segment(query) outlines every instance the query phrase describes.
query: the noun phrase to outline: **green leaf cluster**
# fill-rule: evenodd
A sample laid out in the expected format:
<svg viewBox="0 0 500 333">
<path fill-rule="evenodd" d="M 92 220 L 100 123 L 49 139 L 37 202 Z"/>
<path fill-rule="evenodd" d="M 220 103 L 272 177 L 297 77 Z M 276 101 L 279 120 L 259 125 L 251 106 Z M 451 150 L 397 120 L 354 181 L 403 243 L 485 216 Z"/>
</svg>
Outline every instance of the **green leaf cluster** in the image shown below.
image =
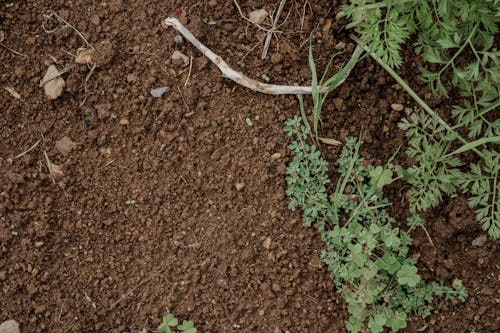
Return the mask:
<svg viewBox="0 0 500 333">
<path fill-rule="evenodd" d="M 500 53 L 494 45 L 500 19 L 500 0 L 382 0 L 352 0 L 344 6 L 338 16 L 345 16 L 352 21 L 347 27 L 354 27 L 362 41 L 385 66 L 398 67 L 402 64 L 400 48 L 409 38 L 413 36 L 415 51 L 425 62 L 420 67 L 421 79 L 428 84 L 434 94 L 449 97 L 448 93 L 452 87 L 456 87 L 462 97 L 460 105 L 454 105 L 451 115 L 454 124 L 450 125 L 431 110 L 428 115 L 416 113 L 400 125 L 410 139 L 408 153 L 415 159 L 416 165 L 407 170 L 400 170 L 399 175 L 413 186 L 410 192 L 410 209 L 414 213 L 438 206 L 444 195 L 451 196 L 466 192 L 470 193 L 469 204 L 476 212 L 476 218 L 494 239 L 500 237 L 500 204 L 498 172 L 499 168 L 498 145 L 500 141 L 500 119 L 497 112 L 500 106 Z M 476 164 L 464 165 L 459 155 L 471 149 L 483 160 Z M 469 143 L 460 133 L 466 133 L 468 139 L 475 140 Z M 458 143 L 463 145 L 457 150 L 452 150 Z"/>
<path fill-rule="evenodd" d="M 346 328 L 351 332 L 358 332 L 366 328 L 373 332 L 382 332 L 385 326 L 395 332 L 406 326 L 406 318 L 412 313 L 424 316 L 430 314 L 433 296 L 437 295 L 447 297 L 466 297 L 466 293 L 461 284 L 456 282 L 456 290 L 437 283 L 427 284 L 420 277 L 414 261 L 409 255 L 409 249 L 412 239 L 409 234 L 394 226 L 395 220 L 383 209 L 390 204 L 383 194 L 382 187 L 395 181 L 391 164 L 375 167 L 365 162 L 359 153 L 360 142 L 353 138 L 348 139 L 337 162 L 340 176 L 332 195 L 327 195 L 328 175 L 328 166 L 315 146 L 307 145 L 309 127 L 303 125 L 299 117 L 287 120 L 285 129 L 288 134 L 296 139 L 289 147 L 295 152 L 295 157 L 287 169 L 288 195 L 290 199 L 290 209 L 300 208 L 303 212 L 305 221 L 308 226 L 316 225 L 326 246 L 321 256 L 329 271 L 337 289 L 346 300 L 350 317 L 346 323 Z"/>
<path fill-rule="evenodd" d="M 404 120 L 400 125 L 410 139 L 407 154 L 415 159 L 416 164 L 406 170 L 400 169 L 398 174 L 411 185 L 409 193 L 410 210 L 414 213 L 438 206 L 444 195 L 454 196 L 460 193 L 469 193 L 469 205 L 476 210 L 476 218 L 493 238 L 500 238 L 500 181 L 499 177 L 500 165 L 500 153 L 494 150 L 482 149 L 480 152 L 483 158 L 482 163 L 471 163 L 468 168 L 463 168 L 464 164 L 458 156 L 468 148 L 475 146 L 475 142 L 486 140 L 483 138 L 455 150 L 454 149 L 457 139 L 457 133 L 444 127 L 435 117 L 428 116 L 421 112 L 415 112 L 408 120 Z"/>
<path fill-rule="evenodd" d="M 163 318 L 162 322 L 157 329 L 159 333 L 176 333 L 174 332 L 183 333 L 196 333 L 197 329 L 194 327 L 194 323 L 192 321 L 188 321 L 184 320 L 180 325 L 178 319 L 171 313 L 167 313 Z"/>
<path fill-rule="evenodd" d="M 500 52 L 494 47 L 495 35 L 499 32 L 500 12 L 500 0 L 387 0 L 383 1 L 369 0 L 353 0 L 348 4 L 343 6 L 338 16 L 348 18 L 353 22 L 347 27 L 354 27 L 364 43 L 388 66 L 397 68 L 402 65 L 401 47 L 411 36 L 415 37 L 414 47 L 417 54 L 421 55 L 425 62 L 434 66 L 432 71 L 429 66 L 420 66 L 421 79 L 426 82 L 435 94 L 447 97 L 451 86 L 446 82 L 448 74 L 452 74 L 451 85 L 457 87 L 465 100 L 462 106 L 454 106 L 453 115 L 459 125 L 467 127 L 469 138 L 483 134 L 488 137 L 500 135 L 500 119 L 488 119 L 488 113 L 500 106 Z"/>
</svg>

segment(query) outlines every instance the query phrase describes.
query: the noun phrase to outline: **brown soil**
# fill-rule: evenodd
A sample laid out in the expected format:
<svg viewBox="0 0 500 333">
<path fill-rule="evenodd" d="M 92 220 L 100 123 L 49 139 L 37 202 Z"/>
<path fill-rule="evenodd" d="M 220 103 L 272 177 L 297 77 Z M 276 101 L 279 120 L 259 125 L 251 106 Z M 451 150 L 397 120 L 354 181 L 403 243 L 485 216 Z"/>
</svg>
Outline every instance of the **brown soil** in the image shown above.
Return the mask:
<svg viewBox="0 0 500 333">
<path fill-rule="evenodd" d="M 0 47 L 1 87 L 13 87 L 22 97 L 18 100 L 1 88 L 0 99 L 0 322 L 12 318 L 20 322 L 24 332 L 153 332 L 168 309 L 182 319 L 193 320 L 201 332 L 344 332 L 345 308 L 318 256 L 323 245 L 315 231 L 302 225 L 299 213 L 291 213 L 286 206 L 284 170 L 291 157 L 282 129 L 285 119 L 299 112 L 295 96 L 267 96 L 251 92 L 228 81 L 190 45 L 174 45 L 175 30 L 164 28 L 160 22 L 169 15 L 184 16 L 193 32 L 231 64 L 257 79 L 264 73 L 275 83 L 307 83 L 310 79 L 307 56 L 309 34 L 313 31 L 316 57 L 321 68 L 341 40 L 348 44 L 335 62 L 342 63 L 354 47 L 334 19 L 335 1 L 310 1 L 301 31 L 302 1 L 289 1 L 283 16 L 289 15 L 279 38 L 273 40 L 267 60 L 260 60 L 261 46 L 249 51 L 263 35 L 240 18 L 232 1 L 79 1 L 70 3 L 59 1 L 12 1 L 13 6 L 0 5 L 0 30 L 6 34 L 3 44 L 26 55 L 20 56 Z M 415 231 L 414 255 L 426 280 L 461 278 L 470 294 L 466 304 L 436 300 L 434 314 L 425 321 L 414 318 L 405 332 L 493 332 L 500 331 L 498 245 L 490 239 L 482 247 L 471 247 L 471 241 L 482 234 L 463 198 L 454 198 L 428 214 L 426 226 L 436 247 L 432 247 L 422 230 Z M 391 102 L 413 107 L 412 101 L 377 64 L 367 59 L 358 64 L 351 76 L 324 106 L 322 130 L 325 136 L 341 139 L 363 132 L 363 155 L 374 163 L 384 163 L 405 140 L 396 125 L 406 114 L 390 110 Z M 63 96 L 51 102 L 38 85 L 48 66 L 56 61 L 58 69 L 74 64 L 71 54 L 86 43 L 69 28 L 46 32 L 59 26 L 56 19 L 43 16 L 53 10 L 73 25 L 100 51 L 93 75 L 86 65 L 77 65 L 63 76 L 67 83 Z M 187 86 L 188 67 L 178 67 L 169 59 L 175 48 L 193 57 L 193 67 Z M 265 7 L 271 12 L 279 1 L 240 1 L 244 11 Z M 67 135 L 77 146 L 64 155 L 55 142 Z M 63 175 L 52 179 L 44 155 L 61 168 Z M 333 166 L 339 150 L 325 145 L 322 149 Z M 170 88 L 162 98 L 152 98 L 149 90 L 162 86 Z M 405 189 L 401 183 L 390 188 L 389 195 L 400 198 Z M 431 100 L 432 106 L 446 111 L 450 106 L 447 101 Z M 416 65 L 408 59 L 406 78 L 415 77 Z M 404 201 L 394 207 L 392 213 L 404 217 Z M 15 157 L 40 140 L 38 145 L 19 159 Z M 427 89 L 412 81 L 422 95 L 429 96 Z M 397 161 L 407 164 L 402 153 Z"/>
</svg>

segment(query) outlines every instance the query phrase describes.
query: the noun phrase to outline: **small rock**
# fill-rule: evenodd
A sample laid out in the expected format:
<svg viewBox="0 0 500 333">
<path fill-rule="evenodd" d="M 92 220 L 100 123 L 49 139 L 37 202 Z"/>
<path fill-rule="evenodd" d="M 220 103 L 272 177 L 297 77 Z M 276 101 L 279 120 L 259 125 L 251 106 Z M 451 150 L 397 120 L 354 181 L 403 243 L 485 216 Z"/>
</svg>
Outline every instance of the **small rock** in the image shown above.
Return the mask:
<svg viewBox="0 0 500 333">
<path fill-rule="evenodd" d="M 245 186 L 245 184 L 243 183 L 237 183 L 236 182 L 235 187 L 237 191 L 242 191 Z"/>
<path fill-rule="evenodd" d="M 334 98 L 333 101 L 333 103 L 336 109 L 340 111 L 342 111 L 343 106 L 344 104 L 344 100 L 341 98 Z"/>
<path fill-rule="evenodd" d="M 283 55 L 280 53 L 275 53 L 271 55 L 271 61 L 275 66 L 283 61 Z"/>
<path fill-rule="evenodd" d="M 483 316 L 485 314 L 489 307 L 486 305 L 482 305 L 477 311 L 477 313 L 479 316 Z"/>
<path fill-rule="evenodd" d="M 79 64 L 93 64 L 93 57 L 94 50 L 90 49 L 82 49 L 84 50 L 80 50 L 75 58 L 75 62 Z"/>
<path fill-rule="evenodd" d="M 279 153 L 275 153 L 271 155 L 271 159 L 273 160 L 277 160 L 281 158 L 281 154 Z"/>
<path fill-rule="evenodd" d="M 58 98 L 62 94 L 65 84 L 64 79 L 60 76 L 58 76 L 59 72 L 57 68 L 53 65 L 48 67 L 47 71 L 42 80 L 44 82 L 43 86 L 45 93 L 49 98 L 49 99 L 54 100 Z"/>
<path fill-rule="evenodd" d="M 95 49 L 96 51 L 94 55 L 94 60 L 97 67 L 102 67 L 112 62 L 112 61 L 117 53 L 116 46 L 114 42 L 110 40 L 103 40 L 95 45 Z"/>
<path fill-rule="evenodd" d="M 104 225 L 109 226 L 113 224 L 114 222 L 114 220 L 110 218 L 106 219 L 103 221 L 103 223 Z"/>
<path fill-rule="evenodd" d="M 107 104 L 101 104 L 103 105 L 99 105 L 96 107 L 97 111 L 97 118 L 101 119 L 101 120 L 109 118 L 110 114 L 109 112 L 109 108 Z"/>
<path fill-rule="evenodd" d="M 71 151 L 73 149 L 76 147 L 76 143 L 72 141 L 69 137 L 65 136 L 59 140 L 56 141 L 55 146 L 58 151 L 65 156 L 67 156 Z"/>
<path fill-rule="evenodd" d="M 263 245 L 263 247 L 268 250 L 270 249 L 271 243 L 272 241 L 270 237 L 268 237 L 264 240 Z"/>
<path fill-rule="evenodd" d="M 0 324 L 0 333 L 20 333 L 19 323 L 16 321 L 12 319 L 10 319 Z"/>
<path fill-rule="evenodd" d="M 5 33 L 1 30 L 0 31 L 0 42 L 4 42 L 3 41 L 5 37 Z"/>
<path fill-rule="evenodd" d="M 100 25 L 100 19 L 98 15 L 96 14 L 94 14 L 90 17 L 90 21 L 93 25 L 98 26 Z"/>
<path fill-rule="evenodd" d="M 183 37 L 180 35 L 176 35 L 174 38 L 174 43 L 178 45 L 182 45 L 184 42 Z"/>
<path fill-rule="evenodd" d="M 50 171 L 52 176 L 56 179 L 62 178 L 64 175 L 64 174 L 60 166 L 51 162 L 50 165 Z"/>
<path fill-rule="evenodd" d="M 168 87 L 164 86 L 162 87 L 160 87 L 152 89 L 151 90 L 150 92 L 151 94 L 154 98 L 158 98 L 162 96 L 168 89 Z"/>
<path fill-rule="evenodd" d="M 217 280 L 216 283 L 217 286 L 225 290 L 228 290 L 229 289 L 229 285 L 226 279 L 221 278 Z"/>
<path fill-rule="evenodd" d="M 46 306 L 42 304 L 43 305 L 36 306 L 34 309 L 35 314 L 40 314 L 45 312 L 46 310 Z"/>
<path fill-rule="evenodd" d="M 255 10 L 249 13 L 249 17 L 250 21 L 256 24 L 262 24 L 267 16 L 269 15 L 267 11 L 264 9 L 257 9 L 259 10 Z"/>
<path fill-rule="evenodd" d="M 262 24 L 266 18 L 269 14 L 266 10 L 262 8 L 263 9 L 258 9 L 250 12 L 248 15 L 249 20 L 256 24 Z"/>
<path fill-rule="evenodd" d="M 251 260 L 253 257 L 253 252 L 251 248 L 247 248 L 243 250 L 241 254 L 241 259 L 246 262 L 247 261 Z"/>
<path fill-rule="evenodd" d="M 404 110 L 404 106 L 401 104 L 393 103 L 395 104 L 391 104 L 391 108 L 395 111 L 400 112 Z"/>
<path fill-rule="evenodd" d="M 334 48 L 337 50 L 341 50 L 345 48 L 346 47 L 346 43 L 342 41 L 341 41 L 335 45 Z"/>
<path fill-rule="evenodd" d="M 0 271 L 0 281 L 5 281 L 7 276 L 7 275 L 6 271 Z"/>
<path fill-rule="evenodd" d="M 162 139 L 162 142 L 166 144 L 171 144 L 177 136 L 177 133 L 175 132 L 167 132 L 163 130 L 161 130 L 160 129 L 159 134 Z"/>
<path fill-rule="evenodd" d="M 487 241 L 487 236 L 488 235 L 484 234 L 476 238 L 472 241 L 472 246 L 475 246 L 480 247 L 485 245 Z"/>
<path fill-rule="evenodd" d="M 172 55 L 171 58 L 174 65 L 179 66 L 185 67 L 186 66 L 189 64 L 189 59 L 186 55 L 181 52 L 177 50 L 175 50 Z"/>
<path fill-rule="evenodd" d="M 280 285 L 277 283 L 273 283 L 272 286 L 272 290 L 275 292 L 279 292 L 281 289 Z"/>
<path fill-rule="evenodd" d="M 259 316 L 264 316 L 265 312 L 264 310 L 259 310 Z"/>
<path fill-rule="evenodd" d="M 491 296 L 495 293 L 494 289 L 489 286 L 485 286 L 481 289 L 481 293 L 487 296 Z"/>
<path fill-rule="evenodd" d="M 129 124 L 129 120 L 126 118 L 122 118 L 119 122 L 120 125 L 124 126 L 128 126 Z"/>
<path fill-rule="evenodd" d="M 127 82 L 132 83 L 136 81 L 137 80 L 137 76 L 133 73 L 129 73 L 126 78 L 127 80 Z"/>
</svg>

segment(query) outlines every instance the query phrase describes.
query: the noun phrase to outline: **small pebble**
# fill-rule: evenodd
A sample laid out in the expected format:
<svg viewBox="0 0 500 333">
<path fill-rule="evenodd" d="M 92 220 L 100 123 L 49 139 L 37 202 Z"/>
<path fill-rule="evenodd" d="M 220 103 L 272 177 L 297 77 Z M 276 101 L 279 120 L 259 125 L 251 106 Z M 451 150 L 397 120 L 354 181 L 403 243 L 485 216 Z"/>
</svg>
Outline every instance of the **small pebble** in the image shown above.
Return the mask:
<svg viewBox="0 0 500 333">
<path fill-rule="evenodd" d="M 488 286 L 486 286 L 481 289 L 481 293 L 487 296 L 492 296 L 495 292 L 496 291 L 492 288 Z"/>
<path fill-rule="evenodd" d="M 259 10 L 255 10 L 249 13 L 249 20 L 254 23 L 257 24 L 262 24 L 267 16 L 269 15 L 267 11 L 264 9 L 257 9 Z"/>
<path fill-rule="evenodd" d="M 263 247 L 268 250 L 269 250 L 271 245 L 271 241 L 272 241 L 270 237 L 268 237 L 264 240 L 263 245 Z"/>
<path fill-rule="evenodd" d="M 275 153 L 271 155 L 271 159 L 273 160 L 277 160 L 281 158 L 281 154 L 279 153 Z"/>
<path fill-rule="evenodd" d="M 174 38 L 174 43 L 178 45 L 182 45 L 184 42 L 183 37 L 180 35 L 176 35 Z"/>
<path fill-rule="evenodd" d="M 126 118 L 122 118 L 119 122 L 120 125 L 124 126 L 128 126 L 129 124 L 129 120 Z"/>
<path fill-rule="evenodd" d="M 487 241 L 487 236 L 488 235 L 484 234 L 476 238 L 472 241 L 472 246 L 475 246 L 480 247 L 485 245 Z"/>
<path fill-rule="evenodd" d="M 342 41 L 338 43 L 337 43 L 334 48 L 337 50 L 341 50 L 345 48 L 346 47 L 346 43 Z"/>
<path fill-rule="evenodd" d="M 20 333 L 19 323 L 16 321 L 12 319 L 8 319 L 10 320 L 5 321 L 0 324 L 0 333 Z"/>
<path fill-rule="evenodd" d="M 127 82 L 132 83 L 136 81 L 137 80 L 137 76 L 133 73 L 129 73 L 131 74 L 128 74 L 126 80 L 127 78 Z"/>
<path fill-rule="evenodd" d="M 235 187 L 237 191 L 242 191 L 245 186 L 245 184 L 243 183 L 237 183 L 236 182 Z"/>
<path fill-rule="evenodd" d="M 398 111 L 399 112 L 404 110 L 404 106 L 401 104 L 393 103 L 395 104 L 391 104 L 391 108 L 395 111 Z"/>
<path fill-rule="evenodd" d="M 173 64 L 177 66 L 184 66 L 184 67 L 188 65 L 190 61 L 189 62 L 189 58 L 186 55 L 181 52 L 177 50 L 175 50 L 172 55 L 171 57 L 172 61 Z"/>
<path fill-rule="evenodd" d="M 164 86 L 156 88 L 150 90 L 151 95 L 155 98 L 158 98 L 162 96 L 168 89 L 168 87 Z"/>
<path fill-rule="evenodd" d="M 225 290 L 228 290 L 229 289 L 229 285 L 226 279 L 221 278 L 216 281 L 216 285 L 221 288 Z"/>
<path fill-rule="evenodd" d="M 241 259 L 244 261 L 248 261 L 252 259 L 253 257 L 253 252 L 251 248 L 247 248 L 243 250 L 241 254 Z"/>
</svg>

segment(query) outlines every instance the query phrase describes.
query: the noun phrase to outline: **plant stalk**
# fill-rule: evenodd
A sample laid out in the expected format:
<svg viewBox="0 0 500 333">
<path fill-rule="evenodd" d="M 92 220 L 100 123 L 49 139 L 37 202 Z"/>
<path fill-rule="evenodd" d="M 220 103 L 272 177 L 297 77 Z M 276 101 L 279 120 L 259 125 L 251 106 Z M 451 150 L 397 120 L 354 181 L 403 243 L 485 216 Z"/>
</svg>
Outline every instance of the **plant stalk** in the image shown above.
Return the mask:
<svg viewBox="0 0 500 333">
<path fill-rule="evenodd" d="M 368 46 L 363 43 L 359 38 L 353 35 L 350 35 L 351 39 L 352 39 L 360 46 L 378 63 L 395 79 L 397 83 L 401 85 L 414 100 L 432 117 L 438 120 L 439 123 L 449 131 L 455 134 L 458 140 L 464 144 L 464 146 L 468 146 L 475 153 L 483 159 L 485 158 L 484 154 L 476 148 L 471 146 L 471 143 L 464 138 L 457 132 L 435 112 L 421 99 L 419 95 L 415 93 L 407 83 L 391 68 L 382 61 L 375 53 L 370 50 Z"/>
</svg>

